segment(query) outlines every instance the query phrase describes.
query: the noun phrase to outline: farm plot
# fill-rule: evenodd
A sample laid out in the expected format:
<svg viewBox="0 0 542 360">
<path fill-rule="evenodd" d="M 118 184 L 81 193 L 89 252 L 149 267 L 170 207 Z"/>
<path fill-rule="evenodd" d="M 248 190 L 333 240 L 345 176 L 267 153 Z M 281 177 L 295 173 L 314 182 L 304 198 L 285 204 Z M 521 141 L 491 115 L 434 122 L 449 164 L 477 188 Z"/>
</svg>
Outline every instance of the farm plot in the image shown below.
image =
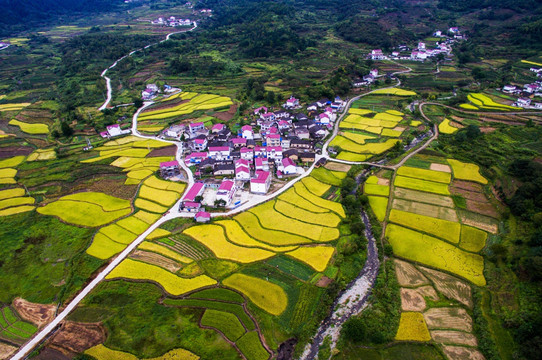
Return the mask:
<svg viewBox="0 0 542 360">
<path fill-rule="evenodd" d="M 239 339 L 236 344 L 242 353 L 246 356 L 247 360 L 266 360 L 271 356 L 263 346 L 261 342 L 257 332 L 249 332 Z"/>
<path fill-rule="evenodd" d="M 337 157 L 337 159 L 342 160 L 356 162 L 360 162 L 365 161 L 372 157 L 372 155 L 370 155 L 358 154 L 345 151 L 341 151 Z"/>
<path fill-rule="evenodd" d="M 330 187 L 330 185 L 321 182 L 311 176 L 302 179 L 301 181 L 309 191 L 317 196 L 321 197 L 324 193 L 328 191 Z"/>
<path fill-rule="evenodd" d="M 435 182 L 418 179 L 401 176 L 396 176 L 394 185 L 399 187 L 427 192 L 443 195 L 450 195 L 447 184 L 437 183 Z"/>
<path fill-rule="evenodd" d="M 11 189 L 0 191 L 0 216 L 6 216 L 15 214 L 23 212 L 31 211 L 36 207 L 32 206 L 36 200 L 31 197 L 25 197 L 25 190 L 21 188 L 14 188 L 16 189 Z"/>
<path fill-rule="evenodd" d="M 486 232 L 469 226 L 463 225 L 461 229 L 461 236 L 460 247 L 468 251 L 478 252 L 484 248 L 487 237 L 487 233 Z"/>
<path fill-rule="evenodd" d="M 377 138 L 373 135 L 367 135 L 348 131 L 345 131 L 338 134 L 340 135 L 335 138 L 336 139 L 340 136 L 341 136 L 356 143 L 361 145 L 365 144 L 367 139 L 373 139 Z M 340 146 L 340 143 L 336 145 Z"/>
<path fill-rule="evenodd" d="M 213 223 L 224 227 L 227 237 L 229 241 L 240 246 L 251 248 L 259 248 L 270 251 L 275 252 L 283 252 L 295 250 L 298 246 L 272 246 L 262 242 L 256 240 L 248 235 L 239 224 L 239 223 L 233 220 L 220 220 Z"/>
<path fill-rule="evenodd" d="M 276 230 L 306 237 L 314 241 L 331 241 L 336 239 L 339 235 L 338 229 L 321 226 L 307 223 L 287 217 L 276 211 L 273 206 L 274 202 L 270 201 L 248 211 L 257 217 L 262 227 L 267 229 Z"/>
<path fill-rule="evenodd" d="M 237 273 L 232 275 L 224 280 L 223 284 L 236 290 L 246 295 L 256 306 L 273 315 L 280 315 L 286 309 L 288 302 L 288 298 L 284 290 L 280 286 L 265 280 L 242 274 Z"/>
<path fill-rule="evenodd" d="M 386 233 L 396 255 L 403 258 L 450 272 L 458 275 L 480 286 L 485 286 L 485 279 L 483 274 L 484 264 L 483 259 L 481 256 L 466 252 L 443 241 L 391 223 L 386 229 Z"/>
<path fill-rule="evenodd" d="M 276 200 L 274 206 L 275 210 L 285 216 L 301 221 L 308 223 L 330 227 L 337 227 L 341 220 L 338 215 L 334 213 L 329 211 L 326 213 L 316 213 L 305 210 L 289 203 L 281 200 Z"/>
<path fill-rule="evenodd" d="M 66 196 L 37 209 L 40 214 L 55 216 L 66 222 L 82 226 L 95 227 L 103 225 L 111 222 L 130 213 L 131 209 L 128 201 L 116 198 L 100 193 L 89 192 L 87 193 L 79 193 Z"/>
<path fill-rule="evenodd" d="M 267 229 L 261 226 L 258 217 L 249 211 L 246 211 L 234 217 L 234 218 L 241 226 L 248 235 L 258 240 L 273 246 L 285 246 L 302 244 L 311 243 L 312 241 L 306 237 L 280 231 Z"/>
<path fill-rule="evenodd" d="M 262 249 L 242 247 L 229 242 L 224 235 L 224 230 L 221 226 L 215 225 L 202 225 L 198 226 L 194 226 L 184 230 L 183 234 L 190 236 L 203 244 L 210 249 L 218 258 L 223 259 L 231 260 L 242 263 L 248 263 L 262 260 L 274 256 L 275 253 Z"/>
<path fill-rule="evenodd" d="M 143 209 L 150 212 L 155 213 L 163 214 L 164 213 L 168 210 L 168 208 L 157 204 L 149 200 L 139 198 L 135 200 L 134 205 L 138 208 Z"/>
<path fill-rule="evenodd" d="M 457 279 L 457 278 L 439 271 L 419 266 L 419 268 L 433 283 L 439 292 L 448 298 L 454 299 L 470 308 L 473 306 L 472 299 L 472 294 L 471 287 L 464 281 Z"/>
<path fill-rule="evenodd" d="M 433 308 L 426 311 L 423 315 L 429 329 L 453 329 L 468 332 L 472 332 L 472 319 L 464 309 L 460 308 Z"/>
<path fill-rule="evenodd" d="M 451 174 L 444 172 L 429 170 L 405 166 L 403 166 L 398 169 L 397 174 L 403 176 L 407 177 L 420 179 L 440 183 L 449 184 L 451 180 Z"/>
<path fill-rule="evenodd" d="M 468 100 L 478 107 L 482 109 L 491 110 L 505 111 L 514 110 L 521 110 L 521 108 L 511 106 L 503 104 L 498 103 L 486 95 L 479 93 L 472 93 L 468 95 Z"/>
<path fill-rule="evenodd" d="M 398 331 L 395 337 L 396 340 L 403 341 L 427 341 L 432 340 L 426 323 L 422 314 L 417 312 L 402 312 L 401 315 Z"/>
<path fill-rule="evenodd" d="M 103 260 L 107 259 L 119 253 L 125 249 L 126 245 L 114 241 L 102 233 L 98 232 L 94 237 L 91 246 L 85 251 L 90 255 Z"/>
<path fill-rule="evenodd" d="M 478 344 L 476 337 L 474 335 L 460 331 L 440 330 L 434 330 L 430 332 L 430 333 L 433 340 L 438 343 L 445 344 L 464 345 L 472 347 L 476 347 Z"/>
<path fill-rule="evenodd" d="M 453 222 L 458 222 L 458 216 L 453 208 L 449 208 L 443 207 L 422 203 L 418 203 L 413 201 L 409 201 L 400 199 L 394 199 L 392 204 L 392 208 L 406 212 L 432 217 Z"/>
<path fill-rule="evenodd" d="M 221 332 L 227 338 L 231 341 L 234 342 L 240 338 L 240 337 L 246 333 L 245 329 L 239 320 L 234 314 L 227 312 L 220 311 L 211 309 L 207 309 L 203 315 L 201 319 L 200 324 L 203 326 L 211 327 Z"/>
<path fill-rule="evenodd" d="M 0 112 L 9 111 L 17 111 L 21 110 L 26 107 L 32 104 L 28 103 L 9 103 L 7 104 L 0 104 Z"/>
<path fill-rule="evenodd" d="M 396 187 L 394 190 L 394 197 L 400 199 L 419 202 L 423 203 L 430 204 L 442 207 L 454 208 L 454 203 L 451 197 L 434 194 L 421 191 L 407 189 L 405 188 Z"/>
<path fill-rule="evenodd" d="M 200 94 L 193 97 L 184 99 L 189 101 L 181 103 L 177 105 L 161 109 L 145 111 L 139 117 L 140 120 L 148 120 L 165 119 L 188 114 L 198 110 L 208 110 L 231 105 L 233 104 L 230 98 L 222 96 L 207 94 Z"/>
<path fill-rule="evenodd" d="M 390 191 L 389 186 L 380 185 L 376 184 L 366 183 L 363 188 L 365 193 L 369 195 L 385 196 L 385 197 L 389 196 Z"/>
<path fill-rule="evenodd" d="M 323 183 L 328 184 L 335 186 L 340 186 L 342 181 L 346 176 L 346 172 L 332 171 L 327 169 L 323 167 L 315 168 L 311 173 L 311 177 L 313 177 L 317 180 Z"/>
<path fill-rule="evenodd" d="M 242 304 L 246 301 L 241 295 L 234 291 L 223 288 L 214 288 L 212 289 L 207 289 L 196 292 L 188 296 L 189 298 L 198 299 L 218 300 Z"/>
<path fill-rule="evenodd" d="M 12 119 L 8 124 L 10 125 L 19 127 L 21 131 L 27 133 L 27 134 L 36 135 L 48 134 L 49 133 L 49 129 L 48 125 L 44 124 L 36 123 L 28 123 L 24 122 L 14 119 Z"/>
<path fill-rule="evenodd" d="M 346 216 L 343 208 L 341 204 L 331 201 L 322 198 L 315 195 L 308 190 L 301 182 L 294 183 L 295 192 L 306 200 L 317 206 L 330 210 L 336 213 L 340 216 L 344 218 Z"/>
<path fill-rule="evenodd" d="M 191 263 L 193 260 L 174 251 L 166 247 L 159 244 L 147 241 L 143 241 L 138 247 L 138 249 L 144 250 L 152 252 L 163 255 L 169 258 L 185 264 Z"/>
<path fill-rule="evenodd" d="M 400 96 L 414 96 L 417 94 L 413 91 L 411 91 L 398 88 L 390 88 L 388 89 L 379 89 L 372 92 L 372 94 L 382 94 Z"/>
<path fill-rule="evenodd" d="M 98 360 L 108 360 L 112 359 L 119 360 L 138 360 L 137 357 L 129 353 L 110 349 L 106 347 L 102 344 L 100 344 L 85 351 L 85 354 L 87 354 Z M 200 358 L 198 356 L 185 349 L 175 349 L 170 351 L 159 357 L 146 359 L 147 360 L 169 360 L 173 359 L 186 360 L 197 360 Z"/>
<path fill-rule="evenodd" d="M 296 193 L 295 189 L 290 189 L 278 197 L 278 200 L 289 203 L 305 210 L 315 213 L 326 213 L 330 211 L 328 208 L 323 208 L 316 205 L 302 197 Z"/>
<path fill-rule="evenodd" d="M 368 196 L 369 203 L 371 207 L 372 210 L 377 218 L 380 222 L 383 222 L 386 216 L 388 203 L 388 198 L 386 197 L 374 196 Z"/>
<path fill-rule="evenodd" d="M 466 163 L 456 160 L 452 159 L 448 159 L 448 163 L 451 165 L 453 173 L 454 178 L 462 180 L 471 181 L 483 184 L 487 184 L 487 180 L 479 172 L 479 166 L 474 164 Z"/>
<path fill-rule="evenodd" d="M 389 221 L 410 228 L 439 237 L 455 244 L 459 243 L 460 238 L 461 226 L 459 223 L 422 215 L 406 212 L 399 210 L 393 209 L 390 213 Z"/>
<path fill-rule="evenodd" d="M 32 153 L 28 156 L 27 161 L 44 161 L 49 160 L 56 159 L 56 154 L 54 150 L 55 149 L 37 149 Z"/>
<path fill-rule="evenodd" d="M 426 276 L 421 272 L 412 264 L 398 259 L 394 259 L 395 269 L 398 282 L 400 286 L 412 287 L 416 287 L 430 284 L 430 283 Z"/>
<path fill-rule="evenodd" d="M 221 301 L 214 301 L 215 299 L 210 300 L 189 298 L 187 299 L 176 299 L 166 298 L 163 302 L 164 304 L 169 306 L 188 307 L 208 309 L 216 310 L 230 313 L 235 315 L 239 319 L 246 329 L 253 330 L 256 328 L 252 320 L 245 311 L 243 306 L 237 303 L 232 303 Z M 196 296 L 201 292 L 198 292 L 193 295 Z M 217 289 L 208 289 L 212 291 Z M 243 297 L 242 303 L 245 302 Z M 220 298 L 215 300 L 221 300 Z M 227 290 L 232 292 L 231 290 Z"/>
<path fill-rule="evenodd" d="M 329 262 L 335 251 L 334 247 L 328 246 L 302 246 L 295 250 L 287 253 L 286 254 L 295 258 L 307 264 L 317 271 L 321 272 L 325 270 Z"/>
<path fill-rule="evenodd" d="M 404 311 L 424 311 L 426 307 L 426 303 L 423 295 L 415 289 L 401 288 L 401 309 Z"/>
<path fill-rule="evenodd" d="M 153 265 L 155 265 L 166 270 L 170 272 L 175 273 L 180 270 L 182 266 L 177 262 L 164 256 L 158 254 L 153 252 L 149 252 L 140 250 L 136 250 L 130 254 L 129 258 L 147 263 Z"/>
<path fill-rule="evenodd" d="M 168 293 L 176 296 L 204 287 L 215 285 L 216 281 L 205 275 L 201 275 L 189 279 L 179 277 L 168 271 L 156 266 L 129 259 L 125 259 L 111 273 L 106 276 L 106 279 L 115 279 L 117 278 L 139 280 L 148 280 L 157 283 Z"/>
<path fill-rule="evenodd" d="M 459 129 L 450 125 L 450 121 L 449 119 L 445 119 L 439 124 L 438 128 L 440 133 L 445 134 L 452 134 L 459 130 Z"/>
<path fill-rule="evenodd" d="M 170 207 L 180 198 L 180 194 L 176 192 L 158 189 L 145 185 L 141 186 L 138 196 L 144 199 L 151 200 L 155 201 L 161 205 Z"/>
<path fill-rule="evenodd" d="M 24 343 L 25 340 L 29 338 L 37 331 L 37 327 L 35 325 L 25 322 L 21 321 L 14 311 L 11 307 L 5 307 L 0 310 L 0 339 L 2 339 L 14 342 L 20 344 Z"/>
</svg>

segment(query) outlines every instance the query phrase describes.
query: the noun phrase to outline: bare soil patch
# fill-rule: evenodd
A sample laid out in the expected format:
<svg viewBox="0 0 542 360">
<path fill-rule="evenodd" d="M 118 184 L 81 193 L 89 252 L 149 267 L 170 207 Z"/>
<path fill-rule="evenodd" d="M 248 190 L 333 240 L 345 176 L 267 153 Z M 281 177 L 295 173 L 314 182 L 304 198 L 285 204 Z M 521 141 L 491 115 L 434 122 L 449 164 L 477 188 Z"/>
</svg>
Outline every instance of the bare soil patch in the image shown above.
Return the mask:
<svg viewBox="0 0 542 360">
<path fill-rule="evenodd" d="M 389 186 L 390 184 L 390 180 L 388 179 L 382 178 L 378 178 L 377 184 L 380 185 Z"/>
<path fill-rule="evenodd" d="M 460 210 L 459 213 L 462 223 L 468 225 L 472 226 L 491 233 L 496 234 L 498 229 L 497 222 L 495 219 L 489 217 L 484 215 L 463 210 Z"/>
<path fill-rule="evenodd" d="M 0 360 L 3 360 L 9 358 L 17 349 L 17 347 L 9 345 L 4 343 L 0 343 Z"/>
<path fill-rule="evenodd" d="M 161 255 L 151 252 L 144 251 L 140 250 L 135 250 L 130 256 L 130 258 L 143 261 L 160 267 L 174 273 L 181 269 L 181 265 L 175 261 Z"/>
<path fill-rule="evenodd" d="M 464 128 L 464 125 L 463 125 L 458 122 L 454 121 L 450 121 L 450 126 L 460 129 Z"/>
<path fill-rule="evenodd" d="M 99 178 L 101 179 L 94 179 L 90 182 L 79 184 L 75 188 L 70 189 L 70 193 L 81 191 L 89 191 L 101 192 L 117 197 L 128 200 L 133 198 L 135 196 L 137 189 L 138 185 L 124 185 L 124 179 Z"/>
<path fill-rule="evenodd" d="M 433 308 L 428 310 L 424 313 L 424 317 L 429 329 L 448 329 L 459 330 L 468 332 L 472 332 L 472 319 L 464 309 L 455 307 L 457 308 Z"/>
<path fill-rule="evenodd" d="M 434 284 L 438 291 L 448 298 L 454 299 L 470 308 L 473 308 L 471 287 L 465 282 L 445 273 L 419 266 L 419 268 Z"/>
<path fill-rule="evenodd" d="M 471 334 L 459 331 L 439 330 L 434 330 L 430 332 L 432 339 L 436 342 L 444 344 L 464 345 L 476 347 L 478 345 L 477 340 L 475 336 Z"/>
<path fill-rule="evenodd" d="M 481 214 L 491 217 L 495 218 L 499 218 L 499 214 L 492 204 L 488 201 L 484 202 L 480 202 L 472 200 L 467 200 L 466 203 L 467 209 L 470 211 Z"/>
<path fill-rule="evenodd" d="M 430 170 L 438 171 L 442 172 L 451 173 L 451 168 L 447 165 L 435 163 L 431 163 L 430 168 Z"/>
<path fill-rule="evenodd" d="M 314 284 L 319 287 L 326 288 L 333 282 L 333 279 L 330 278 L 326 276 L 323 276 Z"/>
<path fill-rule="evenodd" d="M 395 187 L 394 196 L 397 198 L 408 200 L 421 202 L 444 207 L 453 208 L 455 207 L 454 203 L 451 197 L 435 194 L 428 193 L 415 190 L 407 189 L 403 188 Z"/>
<path fill-rule="evenodd" d="M 492 127 L 481 127 L 480 130 L 482 133 L 490 133 L 495 131 L 496 129 Z"/>
<path fill-rule="evenodd" d="M 57 306 L 53 304 L 44 304 L 32 303 L 24 299 L 20 298 L 15 298 L 12 304 L 13 306 L 23 319 L 30 322 L 34 324 L 40 328 L 48 323 L 53 320 Z"/>
<path fill-rule="evenodd" d="M 349 165 L 330 161 L 329 163 L 328 161 L 324 167 L 329 170 L 336 171 L 347 172 L 350 170 L 351 166 Z"/>
<path fill-rule="evenodd" d="M 26 156 L 33 152 L 34 149 L 32 147 L 22 146 L 7 146 L 9 147 L 4 147 L 0 148 L 0 159 L 9 158 L 15 156 L 23 155 Z"/>
<path fill-rule="evenodd" d="M 465 199 L 472 200 L 480 202 L 486 202 L 488 201 L 486 197 L 483 193 L 464 189 L 455 187 L 450 187 L 451 193 L 455 195 L 459 195 L 465 198 Z"/>
<path fill-rule="evenodd" d="M 434 301 L 435 301 L 439 300 L 439 296 L 433 287 L 428 285 L 426 286 L 422 286 L 418 288 L 416 288 L 416 291 L 424 297 L 428 298 Z"/>
<path fill-rule="evenodd" d="M 72 357 L 66 355 L 60 351 L 49 347 L 46 347 L 42 350 L 41 350 L 39 355 L 32 359 L 41 360 L 70 360 L 71 358 Z"/>
<path fill-rule="evenodd" d="M 152 150 L 147 156 L 148 157 L 157 157 L 174 156 L 176 155 L 176 151 L 177 149 L 175 145 L 171 145 L 173 146 L 169 146 Z"/>
<path fill-rule="evenodd" d="M 454 222 L 458 221 L 457 215 L 454 209 L 450 208 L 437 206 L 418 202 L 405 200 L 401 199 L 394 199 L 393 201 L 392 208 L 404 211 L 426 216 L 433 217 Z"/>
<path fill-rule="evenodd" d="M 403 311 L 413 311 L 422 312 L 426 307 L 426 303 L 422 295 L 417 292 L 416 289 L 401 288 L 401 307 Z"/>
<path fill-rule="evenodd" d="M 398 126 L 394 128 L 391 130 L 403 132 L 405 129 L 406 131 L 406 128 L 402 126 Z"/>
<path fill-rule="evenodd" d="M 443 350 L 445 354 L 449 360 L 485 360 L 485 358 L 478 350 L 474 349 L 457 346 L 443 346 Z"/>
<path fill-rule="evenodd" d="M 402 260 L 394 259 L 395 269 L 397 278 L 400 286 L 415 287 L 429 284 L 429 280 L 418 270 L 411 264 Z"/>
<path fill-rule="evenodd" d="M 54 334 L 49 341 L 49 344 L 58 349 L 64 353 L 81 353 L 92 347 L 102 343 L 106 340 L 106 332 L 102 325 L 95 323 L 82 323 L 67 321 L 62 324 L 62 325 L 59 331 Z"/>
<path fill-rule="evenodd" d="M 453 180 L 452 185 L 452 187 L 463 189 L 476 192 L 483 192 L 483 189 L 481 184 L 476 183 L 467 181 L 459 180 Z"/>
<path fill-rule="evenodd" d="M 237 111 L 237 106 L 235 105 L 231 105 L 228 111 L 218 112 L 213 113 L 212 116 L 222 121 L 230 121 L 235 115 Z"/>
</svg>

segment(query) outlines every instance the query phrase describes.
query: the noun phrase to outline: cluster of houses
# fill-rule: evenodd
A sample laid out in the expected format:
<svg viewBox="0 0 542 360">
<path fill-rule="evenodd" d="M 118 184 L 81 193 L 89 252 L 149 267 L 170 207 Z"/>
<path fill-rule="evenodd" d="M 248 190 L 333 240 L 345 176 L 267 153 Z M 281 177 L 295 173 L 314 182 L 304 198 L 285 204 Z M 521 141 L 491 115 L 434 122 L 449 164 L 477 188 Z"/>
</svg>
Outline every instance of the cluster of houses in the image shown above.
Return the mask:
<svg viewBox="0 0 542 360">
<path fill-rule="evenodd" d="M 131 133 L 131 129 L 122 130 L 119 124 L 113 124 L 115 125 L 110 125 L 106 127 L 106 131 L 100 132 L 100 136 L 103 138 L 110 138 L 129 134 Z"/>
<path fill-rule="evenodd" d="M 427 44 L 423 42 L 419 42 L 416 48 L 411 49 L 405 45 L 398 46 L 391 54 L 387 55 L 380 49 L 374 49 L 368 56 L 369 59 L 376 60 L 405 60 L 424 61 L 437 55 L 442 54 L 447 57 L 451 56 L 452 48 L 452 44 L 459 40 L 466 40 L 465 35 L 461 34 L 460 30 L 456 27 L 450 27 L 447 34 L 445 34 L 439 30 L 435 31 L 434 36 L 445 39 L 444 41 L 436 42 L 435 47 L 431 48 L 427 47 Z"/>
<path fill-rule="evenodd" d="M 225 124 L 219 123 L 208 126 L 201 122 L 174 125 L 163 131 L 162 136 L 184 141 L 184 164 L 193 168 L 194 175 L 199 180 L 187 193 L 181 205 L 181 211 L 200 212 L 202 196 L 206 188 L 212 188 L 214 204 L 233 208 L 241 202 L 234 195 L 247 186 L 251 194 L 266 194 L 271 187 L 273 178 L 282 179 L 304 173 L 303 167 L 311 166 L 316 160 L 316 155 L 323 143 L 323 139 L 328 136 L 337 118 L 337 113 L 343 110 L 346 103 L 337 97 L 333 102 L 325 98 L 307 106 L 306 113 L 291 113 L 285 109 L 299 108 L 299 100 L 290 97 L 282 109 L 273 112 L 265 106 L 254 109 L 251 118 L 253 123 L 242 126 L 233 133 Z M 164 178 L 176 176 L 180 173 L 180 167 L 177 161 L 161 163 L 160 172 Z"/>
<path fill-rule="evenodd" d="M 526 84 L 522 88 L 514 85 L 507 85 L 500 90 L 504 93 L 520 96 L 513 105 L 515 106 L 528 109 L 542 109 L 542 103 L 534 103 L 531 98 L 534 97 L 542 97 L 542 79 L 536 81 L 532 83 Z M 542 68 L 531 68 L 530 71 L 536 74 L 537 78 L 542 78 Z"/>
<path fill-rule="evenodd" d="M 151 100 L 155 98 L 161 91 L 159 87 L 155 84 L 147 84 L 145 89 L 143 90 L 141 94 L 142 100 Z M 164 93 L 171 93 L 179 91 L 181 91 L 181 89 L 175 88 L 169 85 L 164 85 Z"/>
<path fill-rule="evenodd" d="M 178 19 L 173 16 L 168 17 L 170 18 L 166 18 L 160 17 L 156 19 L 151 21 L 151 24 L 155 25 L 159 25 L 172 27 L 183 26 L 192 26 L 193 22 L 189 19 Z"/>
<path fill-rule="evenodd" d="M 358 78 L 353 81 L 353 86 L 356 87 L 367 86 L 373 84 L 376 80 L 379 75 L 378 69 L 372 69 L 369 74 L 362 77 L 363 78 Z"/>
</svg>

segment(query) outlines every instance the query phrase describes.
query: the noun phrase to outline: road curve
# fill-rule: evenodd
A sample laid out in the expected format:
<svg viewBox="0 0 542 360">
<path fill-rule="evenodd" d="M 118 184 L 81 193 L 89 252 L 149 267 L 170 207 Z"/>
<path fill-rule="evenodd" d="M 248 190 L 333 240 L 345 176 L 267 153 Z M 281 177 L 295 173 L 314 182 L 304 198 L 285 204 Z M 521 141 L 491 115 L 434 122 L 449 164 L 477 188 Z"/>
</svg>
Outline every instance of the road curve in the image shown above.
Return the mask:
<svg viewBox="0 0 542 360">
<path fill-rule="evenodd" d="M 107 108 L 112 99 L 112 94 L 111 79 L 105 75 L 109 72 L 107 71 L 113 68 L 121 61 L 126 58 L 131 56 L 136 53 L 143 50 L 155 45 L 162 43 L 170 39 L 171 36 L 175 34 L 182 33 L 194 30 L 197 28 L 197 24 L 198 23 L 194 22 L 194 26 L 188 30 L 184 31 L 178 31 L 167 34 L 165 39 L 155 43 L 150 44 L 142 48 L 134 50 L 127 55 L 124 56 L 115 61 L 112 65 L 107 68 L 101 73 L 101 77 L 103 77 L 106 81 L 107 92 L 107 96 L 105 102 L 100 106 L 98 110 L 101 111 Z"/>
</svg>

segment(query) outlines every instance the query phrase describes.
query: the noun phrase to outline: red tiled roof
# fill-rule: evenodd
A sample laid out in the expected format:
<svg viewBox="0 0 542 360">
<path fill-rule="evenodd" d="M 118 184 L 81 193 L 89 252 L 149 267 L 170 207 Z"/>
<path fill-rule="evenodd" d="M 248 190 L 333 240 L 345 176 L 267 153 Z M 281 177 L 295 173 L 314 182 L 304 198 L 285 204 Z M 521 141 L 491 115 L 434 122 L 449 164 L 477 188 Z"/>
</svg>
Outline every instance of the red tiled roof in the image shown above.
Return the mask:
<svg viewBox="0 0 542 360">
<path fill-rule="evenodd" d="M 234 185 L 234 182 L 230 180 L 224 180 L 221 184 L 219 188 L 218 187 L 218 191 L 224 190 L 225 191 L 231 191 Z"/>
<path fill-rule="evenodd" d="M 194 200 L 200 193 L 204 186 L 204 184 L 199 182 L 195 183 L 194 183 L 187 193 L 183 200 L 183 201 L 187 201 L 189 202 L 194 201 Z"/>
<path fill-rule="evenodd" d="M 180 166 L 179 165 L 178 161 L 170 161 L 166 162 L 161 162 L 160 164 L 160 168 L 176 166 Z"/>
</svg>

